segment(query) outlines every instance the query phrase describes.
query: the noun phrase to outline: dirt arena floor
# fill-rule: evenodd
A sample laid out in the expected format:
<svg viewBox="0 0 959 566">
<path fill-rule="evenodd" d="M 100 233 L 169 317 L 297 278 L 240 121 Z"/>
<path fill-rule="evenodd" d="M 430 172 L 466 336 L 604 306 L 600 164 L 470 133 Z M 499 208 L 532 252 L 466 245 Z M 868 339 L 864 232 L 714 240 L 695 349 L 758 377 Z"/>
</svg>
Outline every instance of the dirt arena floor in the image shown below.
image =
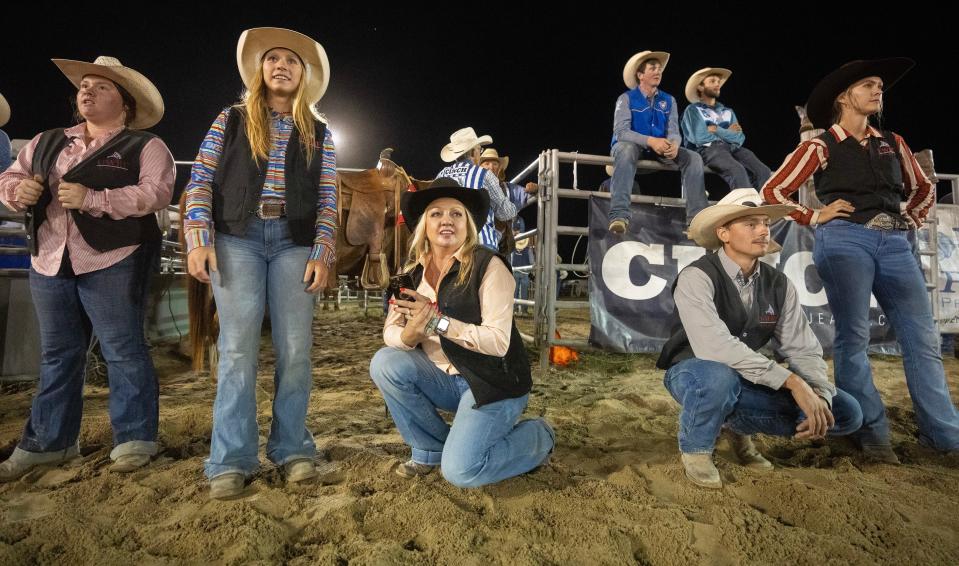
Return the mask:
<svg viewBox="0 0 959 566">
<path fill-rule="evenodd" d="M 314 386 L 308 420 L 321 452 L 319 482 L 291 489 L 261 453 L 261 469 L 242 498 L 228 502 L 209 501 L 201 466 L 208 451 L 215 386 L 207 375 L 195 375 L 175 344 L 153 348 L 161 382 L 160 454 L 149 467 L 126 476 L 108 473 L 111 433 L 106 411 L 108 389 L 88 383 L 81 437 L 82 457 L 58 467 L 36 470 L 18 482 L 0 485 L 0 564 L 455 564 L 459 566 L 493 564 L 959 564 L 959 458 L 941 455 L 917 445 L 913 411 L 898 358 L 873 358 L 877 384 L 887 403 L 901 467 L 865 463 L 843 439 L 816 444 L 760 436 L 757 443 L 777 468 L 762 474 L 734 464 L 726 444 L 719 444 L 716 459 L 726 486 L 717 492 L 698 488 L 685 481 L 676 446 L 678 406 L 663 387 L 652 357 L 585 353 L 577 365 L 536 374 L 528 415 L 544 415 L 557 429 L 557 448 L 547 468 L 482 489 L 462 490 L 445 483 L 438 474 L 415 480 L 402 479 L 391 470 L 409 455 L 368 375 L 368 361 L 381 344 L 382 316 L 353 309 L 318 314 L 315 321 Z M 30 406 L 32 385 L 5 385 L 0 392 L 0 457 L 6 458 L 14 448 Z M 258 400 L 262 444 L 270 426 L 273 357 L 268 335 L 264 334 Z M 955 399 L 959 399 L 959 362 L 952 357 L 945 362 Z M 559 326 L 571 336 L 583 327 L 575 321 Z"/>
</svg>

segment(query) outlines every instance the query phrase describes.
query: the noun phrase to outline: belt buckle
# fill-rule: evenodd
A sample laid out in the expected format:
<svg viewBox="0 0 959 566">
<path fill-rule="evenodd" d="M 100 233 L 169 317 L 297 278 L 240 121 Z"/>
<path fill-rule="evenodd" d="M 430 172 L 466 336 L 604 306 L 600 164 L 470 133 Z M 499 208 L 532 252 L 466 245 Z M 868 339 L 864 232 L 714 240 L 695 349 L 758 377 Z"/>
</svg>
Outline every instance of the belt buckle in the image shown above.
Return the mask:
<svg viewBox="0 0 959 566">
<path fill-rule="evenodd" d="M 875 216 L 864 225 L 868 228 L 876 230 L 882 230 L 905 229 L 900 226 L 905 223 L 899 221 L 888 214 L 884 213 L 880 213 Z"/>
<path fill-rule="evenodd" d="M 284 214 L 284 203 L 281 201 L 261 201 L 256 210 L 256 215 L 260 218 L 265 220 L 268 219 L 276 219 L 281 218 Z"/>
</svg>

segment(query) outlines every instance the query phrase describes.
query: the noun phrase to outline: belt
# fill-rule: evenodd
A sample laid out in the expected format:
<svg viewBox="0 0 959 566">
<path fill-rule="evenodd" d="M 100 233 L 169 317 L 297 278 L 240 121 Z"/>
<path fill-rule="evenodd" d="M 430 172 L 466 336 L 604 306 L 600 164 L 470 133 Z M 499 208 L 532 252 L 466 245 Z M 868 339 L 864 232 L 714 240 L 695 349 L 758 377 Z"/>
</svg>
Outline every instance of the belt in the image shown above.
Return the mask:
<svg viewBox="0 0 959 566">
<path fill-rule="evenodd" d="M 262 219 L 276 219 L 285 216 L 285 202 L 278 200 L 262 200 L 254 211 L 257 216 Z"/>
<path fill-rule="evenodd" d="M 875 230 L 909 230 L 911 227 L 906 221 L 901 218 L 893 216 L 887 213 L 879 213 L 863 225 L 867 228 Z"/>
</svg>

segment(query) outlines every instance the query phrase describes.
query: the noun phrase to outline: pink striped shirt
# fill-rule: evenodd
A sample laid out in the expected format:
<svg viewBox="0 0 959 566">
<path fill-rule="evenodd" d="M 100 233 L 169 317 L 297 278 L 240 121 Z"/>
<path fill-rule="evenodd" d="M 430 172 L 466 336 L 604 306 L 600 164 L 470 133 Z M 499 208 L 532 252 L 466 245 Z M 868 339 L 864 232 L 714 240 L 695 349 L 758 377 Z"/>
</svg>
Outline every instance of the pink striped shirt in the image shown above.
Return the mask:
<svg viewBox="0 0 959 566">
<path fill-rule="evenodd" d="M 79 232 L 68 209 L 62 207 L 57 197 L 61 177 L 68 171 L 123 130 L 119 128 L 85 143 L 86 124 L 82 123 L 63 131 L 70 141 L 58 156 L 49 178 L 49 185 L 53 198 L 46 211 L 46 221 L 40 225 L 38 233 L 38 255 L 32 257 L 32 268 L 42 275 L 53 276 L 58 274 L 65 248 L 69 250 L 73 272 L 78 275 L 106 268 L 129 256 L 139 246 L 133 245 L 101 253 L 88 245 Z M 98 217 L 105 214 L 114 219 L 150 214 L 165 207 L 171 201 L 175 172 L 172 155 L 162 140 L 154 138 L 145 145 L 140 156 L 140 176 L 138 184 L 99 191 L 88 190 L 82 208 L 82 213 Z M 22 179 L 33 177 L 32 158 L 40 137 L 39 133 L 19 154 L 16 161 L 0 177 L 0 201 L 11 210 L 21 211 L 26 208 L 16 201 L 16 187 Z"/>
</svg>

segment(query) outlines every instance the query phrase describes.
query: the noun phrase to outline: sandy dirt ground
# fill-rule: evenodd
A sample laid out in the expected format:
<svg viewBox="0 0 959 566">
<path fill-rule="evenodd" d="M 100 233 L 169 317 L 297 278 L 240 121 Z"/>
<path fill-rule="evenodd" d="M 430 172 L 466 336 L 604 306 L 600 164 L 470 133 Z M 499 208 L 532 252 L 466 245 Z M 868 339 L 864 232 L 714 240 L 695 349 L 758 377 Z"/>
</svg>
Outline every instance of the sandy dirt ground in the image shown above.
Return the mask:
<svg viewBox="0 0 959 566">
<path fill-rule="evenodd" d="M 61 466 L 36 470 L 18 482 L 0 485 L 0 564 L 458 564 L 958 564 L 959 552 L 959 460 L 920 447 L 899 358 L 873 358 L 877 384 L 888 405 L 896 450 L 904 464 L 898 467 L 864 462 L 845 440 L 816 444 L 758 436 L 759 446 L 777 468 L 762 474 L 734 464 L 727 445 L 718 446 L 716 459 L 726 486 L 717 492 L 698 488 L 685 481 L 676 446 L 678 405 L 668 396 L 652 357 L 586 353 L 576 366 L 537 374 L 527 415 L 545 415 L 557 429 L 557 446 L 550 464 L 532 473 L 481 489 L 462 490 L 445 483 L 438 474 L 407 481 L 391 471 L 409 455 L 368 375 L 368 361 L 379 346 L 382 317 L 353 310 L 318 314 L 315 324 L 314 386 L 308 420 L 321 452 L 319 482 L 290 488 L 261 452 L 262 467 L 240 500 L 210 502 L 201 466 L 208 451 L 215 386 L 206 375 L 194 375 L 174 344 L 153 348 L 161 380 L 160 454 L 149 467 L 125 476 L 108 473 L 111 432 L 106 412 L 108 389 L 88 383 L 81 437 L 82 457 Z M 30 405 L 32 386 L 6 385 L 0 393 L 0 457 L 6 458 L 15 446 Z M 273 359 L 268 334 L 264 334 L 258 398 L 262 445 L 270 426 Z M 959 397 L 959 361 L 946 361 L 955 400 Z"/>
</svg>

